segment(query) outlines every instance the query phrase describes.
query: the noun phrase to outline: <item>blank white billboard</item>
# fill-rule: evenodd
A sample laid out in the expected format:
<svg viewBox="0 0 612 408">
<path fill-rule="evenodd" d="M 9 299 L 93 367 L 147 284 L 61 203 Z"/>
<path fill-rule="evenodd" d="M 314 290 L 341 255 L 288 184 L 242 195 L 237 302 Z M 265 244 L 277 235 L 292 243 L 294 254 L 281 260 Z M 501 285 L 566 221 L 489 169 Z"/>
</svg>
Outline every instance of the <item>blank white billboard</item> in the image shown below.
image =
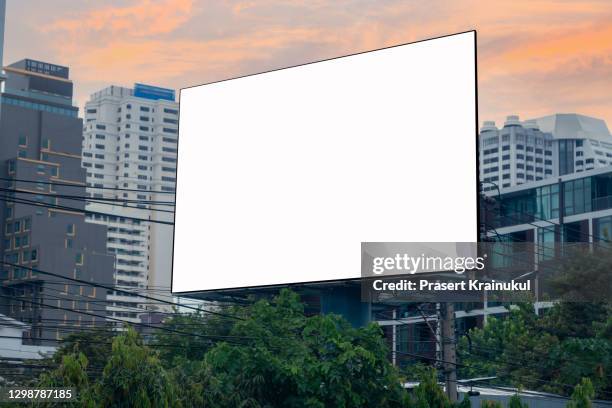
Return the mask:
<svg viewBox="0 0 612 408">
<path fill-rule="evenodd" d="M 183 89 L 180 95 L 179 143 L 172 288 L 175 293 L 359 278 L 361 269 L 361 242 L 475 242 L 477 238 L 477 150 L 475 31 L 459 34 Z"/>
</svg>

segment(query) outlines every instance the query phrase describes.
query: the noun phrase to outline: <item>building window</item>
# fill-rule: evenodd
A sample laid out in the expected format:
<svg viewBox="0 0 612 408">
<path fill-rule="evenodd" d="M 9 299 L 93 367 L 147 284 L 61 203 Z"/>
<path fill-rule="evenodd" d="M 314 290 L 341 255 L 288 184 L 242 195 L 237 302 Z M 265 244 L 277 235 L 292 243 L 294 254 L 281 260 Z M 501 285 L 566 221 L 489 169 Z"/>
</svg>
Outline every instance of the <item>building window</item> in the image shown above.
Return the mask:
<svg viewBox="0 0 612 408">
<path fill-rule="evenodd" d="M 574 145 L 573 140 L 559 140 L 559 175 L 562 176 L 566 174 L 574 173 Z"/>
<path fill-rule="evenodd" d="M 19 135 L 19 145 L 22 146 L 27 146 L 27 140 L 26 136 L 22 135 Z"/>
<path fill-rule="evenodd" d="M 591 185 L 591 178 L 585 178 L 576 180 L 568 181 L 563 183 L 564 191 L 564 196 L 565 210 L 564 215 L 573 215 L 591 211 L 591 192 L 592 194 Z"/>
<path fill-rule="evenodd" d="M 73 236 L 75 235 L 75 224 L 68 224 L 67 227 L 67 234 Z"/>
<path fill-rule="evenodd" d="M 78 252 L 75 257 L 75 261 L 77 265 L 83 265 L 84 261 L 84 257 L 82 253 L 80 252 Z"/>
<path fill-rule="evenodd" d="M 538 241 L 542 249 L 539 254 L 540 260 L 546 260 L 553 259 L 555 255 L 555 227 L 547 228 L 538 228 Z"/>
<path fill-rule="evenodd" d="M 608 216 L 600 218 L 593 220 L 595 233 L 594 240 L 600 242 L 612 242 L 612 216 Z"/>
</svg>

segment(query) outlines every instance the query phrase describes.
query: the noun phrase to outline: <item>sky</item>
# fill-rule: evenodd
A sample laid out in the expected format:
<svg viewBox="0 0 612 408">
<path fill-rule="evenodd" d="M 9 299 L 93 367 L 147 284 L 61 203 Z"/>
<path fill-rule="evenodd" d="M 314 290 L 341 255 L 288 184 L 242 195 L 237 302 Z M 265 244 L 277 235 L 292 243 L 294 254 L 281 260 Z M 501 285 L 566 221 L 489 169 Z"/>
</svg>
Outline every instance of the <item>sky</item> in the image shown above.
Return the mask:
<svg viewBox="0 0 612 408">
<path fill-rule="evenodd" d="M 75 86 L 75 103 L 82 107 L 91 93 L 110 85 L 132 86 L 136 81 L 176 89 L 184 87 L 412 41 L 474 29 L 478 31 L 479 120 L 495 120 L 500 126 L 507 115 L 517 114 L 524 119 L 555 113 L 575 112 L 604 119 L 612 128 L 612 0 L 402 0 L 72 0 L 7 0 L 4 65 L 26 57 L 69 66 Z"/>
</svg>

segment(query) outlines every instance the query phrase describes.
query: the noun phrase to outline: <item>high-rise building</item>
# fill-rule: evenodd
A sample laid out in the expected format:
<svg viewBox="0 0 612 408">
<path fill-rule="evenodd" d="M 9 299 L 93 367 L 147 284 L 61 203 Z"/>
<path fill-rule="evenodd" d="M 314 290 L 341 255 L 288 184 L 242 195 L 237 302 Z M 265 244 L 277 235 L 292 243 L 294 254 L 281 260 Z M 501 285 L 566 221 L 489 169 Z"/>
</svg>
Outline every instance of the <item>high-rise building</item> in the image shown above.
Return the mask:
<svg viewBox="0 0 612 408">
<path fill-rule="evenodd" d="M 508 116 L 502 128 L 498 129 L 493 121 L 485 121 L 480 131 L 479 144 L 480 180 L 486 182 L 483 188 L 487 191 L 498 188 L 504 188 L 587 170 L 612 165 L 612 138 L 604 120 L 577 114 L 556 114 L 521 122 L 518 116 Z"/>
<path fill-rule="evenodd" d="M 172 226 L 160 222 L 173 222 L 173 203 L 176 178 L 178 123 L 178 104 L 173 90 L 138 84 L 132 89 L 116 86 L 111 86 L 93 94 L 85 106 L 85 120 L 83 138 L 83 166 L 87 172 L 88 191 L 92 199 L 115 200 L 114 204 L 90 203 L 87 208 L 113 215 L 111 216 L 91 216 L 90 221 L 108 226 L 107 250 L 116 255 L 115 274 L 115 283 L 120 287 L 133 291 L 147 291 L 155 296 L 169 296 L 173 233 Z M 109 304 L 108 309 L 109 315 L 132 322 L 138 322 L 139 313 L 144 312 L 151 303 L 135 296 L 115 292 L 108 295 Z"/>
<path fill-rule="evenodd" d="M 108 283 L 112 280 L 113 256 L 106 253 L 106 227 L 86 223 L 84 214 L 85 172 L 81 167 L 81 146 L 82 120 L 77 117 L 78 109 L 72 105 L 73 84 L 69 78 L 68 67 L 27 59 L 3 67 L 7 75 L 5 90 L 1 95 L 0 136 L 0 217 L 1 234 L 0 251 L 3 261 L 0 269 L 2 314 L 26 323 L 30 328 L 26 334 L 30 343 L 57 345 L 54 340 L 77 328 L 96 326 L 105 323 L 104 303 L 106 291 L 87 284 L 76 284 L 61 277 L 99 283 Z M 50 271 L 54 276 L 43 274 Z"/>
<path fill-rule="evenodd" d="M 4 77 L 2 72 L 3 60 L 4 38 L 5 15 L 6 4 L 6 0 L 0 0 L 0 86 L 4 79 Z"/>
</svg>

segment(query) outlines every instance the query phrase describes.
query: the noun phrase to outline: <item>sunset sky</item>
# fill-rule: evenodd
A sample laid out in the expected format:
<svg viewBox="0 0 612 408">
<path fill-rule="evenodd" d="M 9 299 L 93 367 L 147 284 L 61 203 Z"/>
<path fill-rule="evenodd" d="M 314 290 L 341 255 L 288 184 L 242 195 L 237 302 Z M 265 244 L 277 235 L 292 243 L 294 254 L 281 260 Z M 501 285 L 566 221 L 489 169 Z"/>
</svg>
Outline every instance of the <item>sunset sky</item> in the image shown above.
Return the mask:
<svg viewBox="0 0 612 408">
<path fill-rule="evenodd" d="M 473 29 L 478 31 L 480 120 L 494 119 L 499 125 L 507 114 L 519 114 L 523 119 L 558 112 L 575 112 L 602 118 L 612 127 L 612 0 L 513 0 L 509 1 L 467 0 L 444 1 L 438 0 L 235 0 L 8 0 L 5 39 L 5 64 L 27 57 L 69 66 L 75 86 L 77 104 L 81 107 L 91 93 L 111 84 L 129 86 L 139 82 L 178 89 L 187 86 L 452 33 Z"/>
</svg>

